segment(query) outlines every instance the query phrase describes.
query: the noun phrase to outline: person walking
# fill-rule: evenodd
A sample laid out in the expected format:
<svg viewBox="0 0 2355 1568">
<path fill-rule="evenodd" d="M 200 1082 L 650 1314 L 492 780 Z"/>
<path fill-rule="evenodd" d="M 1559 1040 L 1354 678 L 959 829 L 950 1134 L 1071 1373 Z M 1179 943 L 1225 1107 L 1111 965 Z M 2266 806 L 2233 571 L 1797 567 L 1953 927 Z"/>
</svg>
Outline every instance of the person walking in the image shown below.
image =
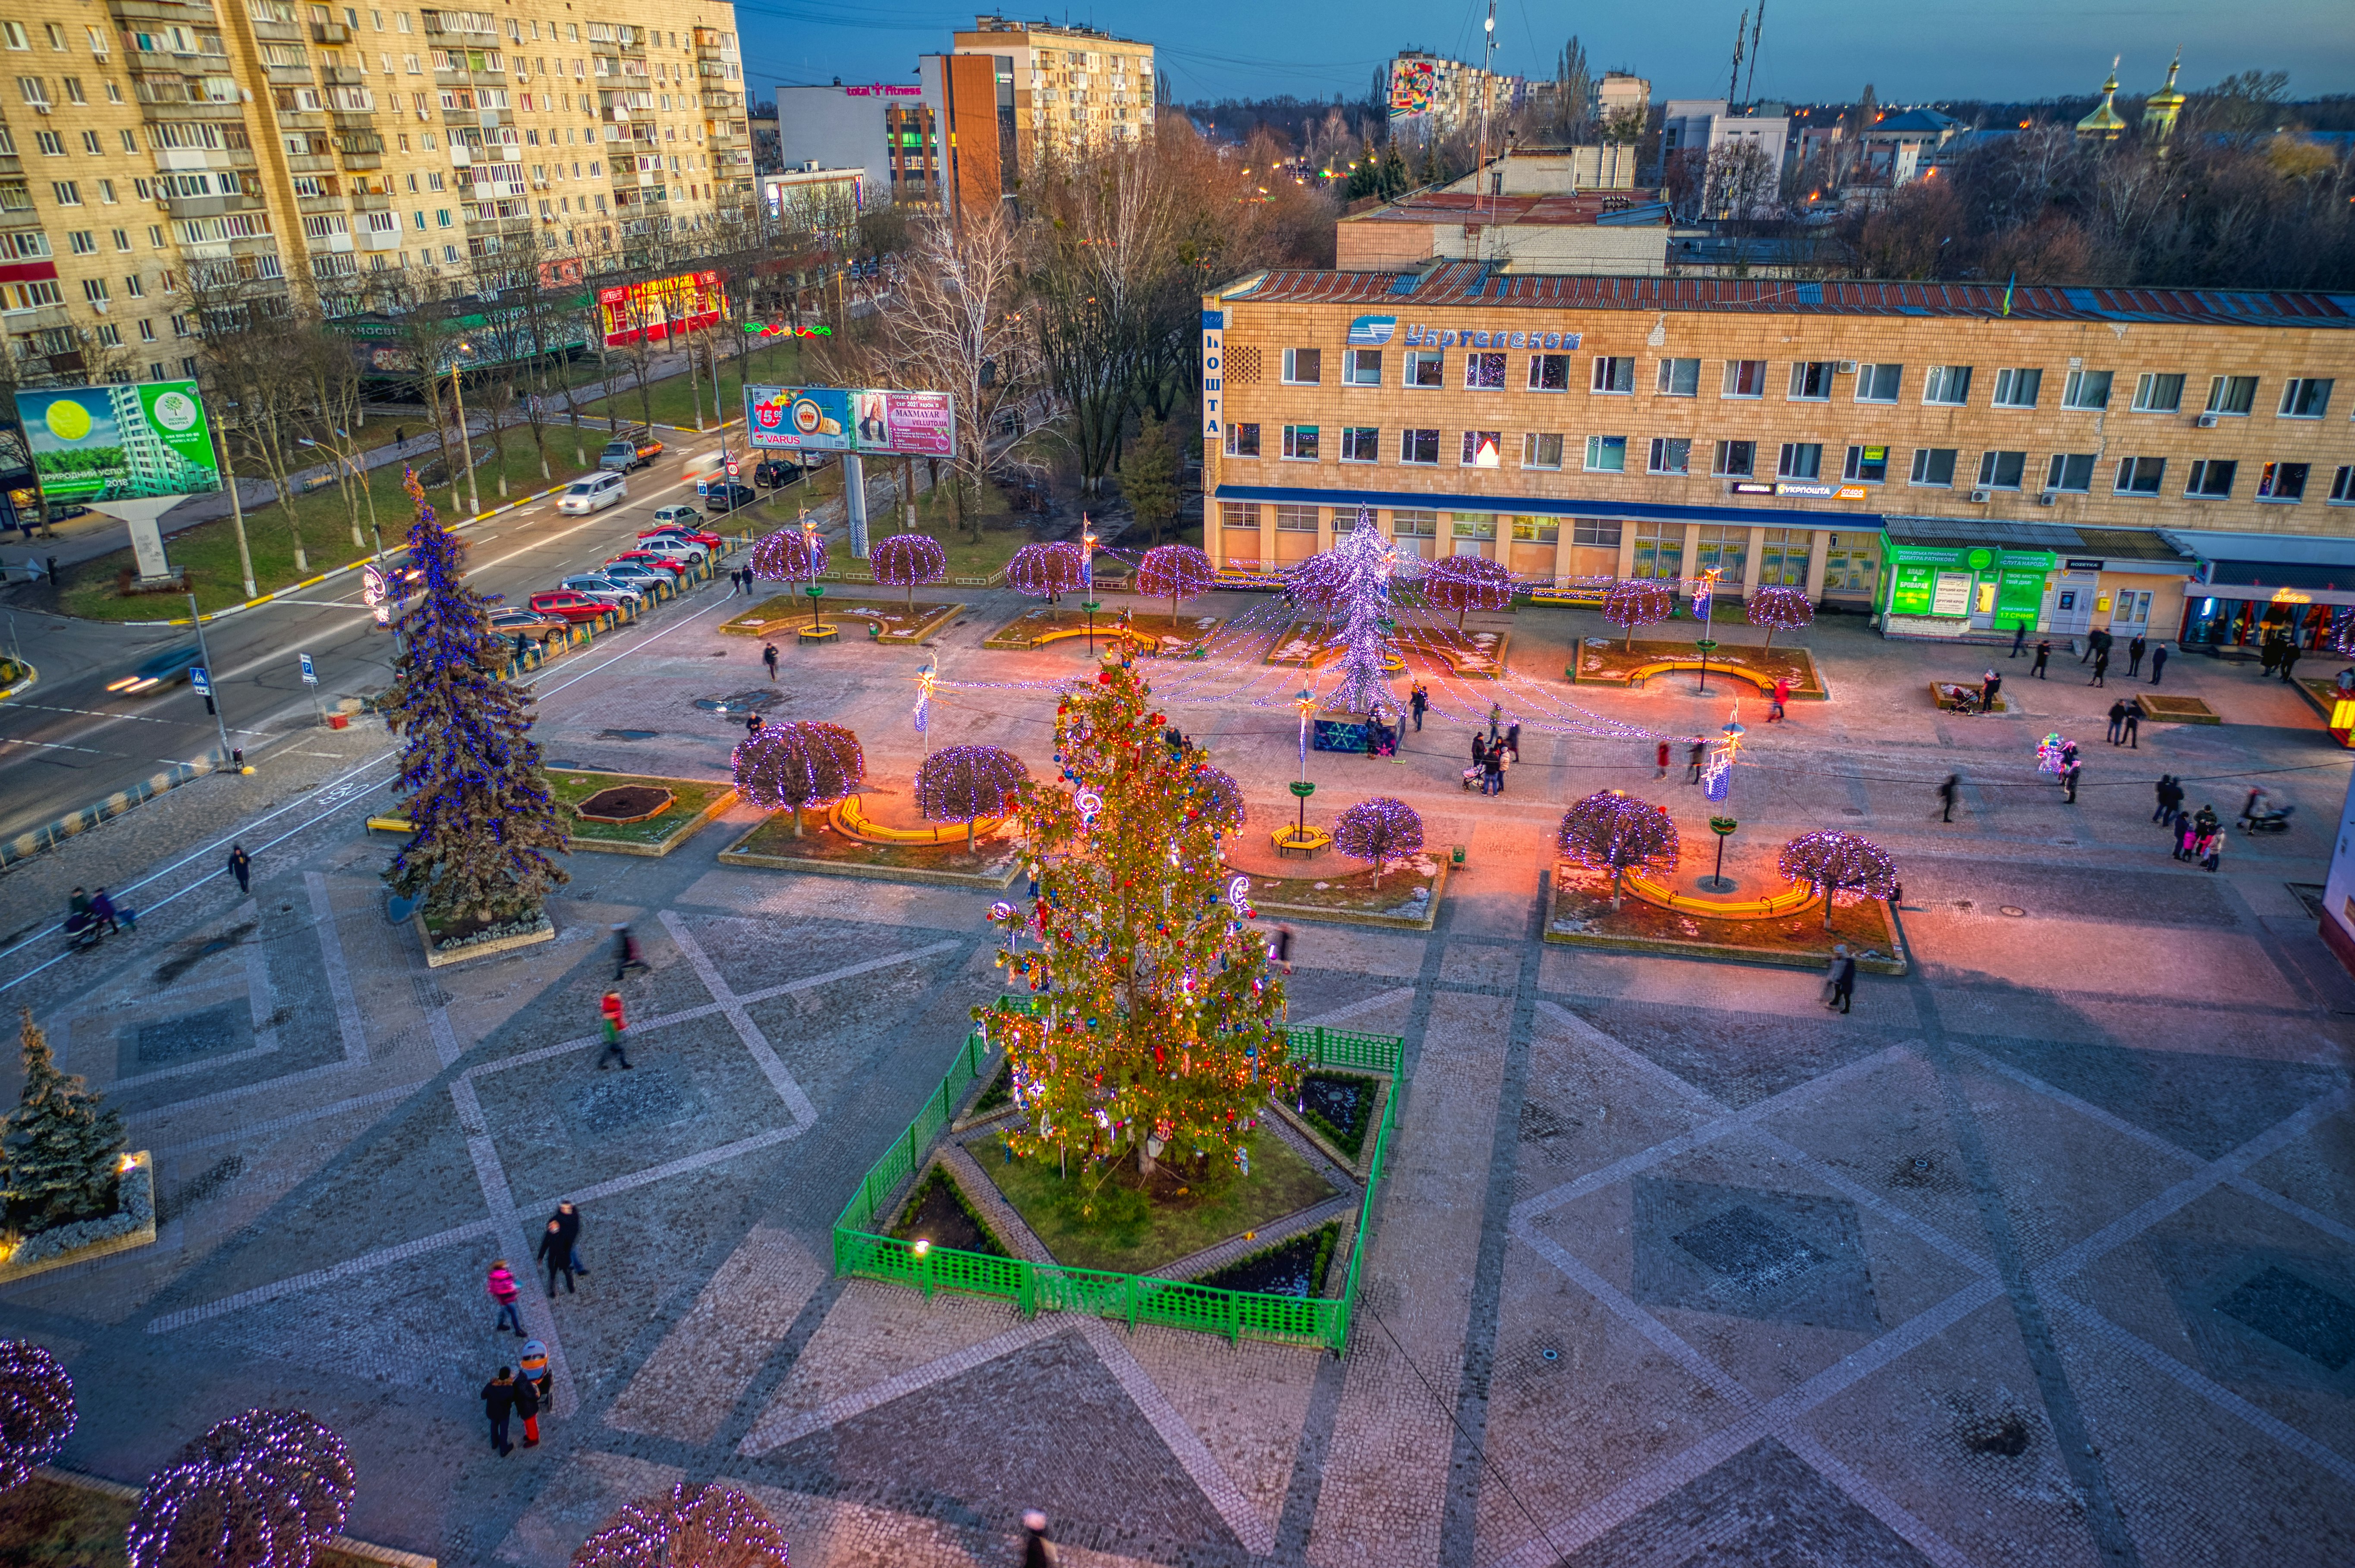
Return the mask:
<svg viewBox="0 0 2355 1568">
<path fill-rule="evenodd" d="M 514 1382 L 514 1413 L 522 1418 L 524 1429 L 524 1447 L 538 1446 L 539 1442 L 538 1417 L 542 1407 L 542 1400 L 537 1388 L 529 1381 L 519 1379 Z"/>
<path fill-rule="evenodd" d="M 1520 760 L 1518 742 L 1521 725 L 1516 720 L 1508 725 L 1503 742 L 1503 750 L 1509 754 L 1513 763 L 1518 763 Z"/>
<path fill-rule="evenodd" d="M 1656 751 L 1657 778 L 1665 779 L 1668 775 L 1671 754 L 1670 743 L 1667 739 L 1661 739 L 1657 742 Z"/>
<path fill-rule="evenodd" d="M 1828 1008 L 1847 1015 L 1851 1009 L 1858 965 L 1845 944 L 1836 944 L 1828 965 L 1824 992 L 1824 1005 Z"/>
<path fill-rule="evenodd" d="M 533 1339 L 528 1339 L 518 1354 L 517 1375 L 519 1382 L 529 1384 L 541 1404 L 545 1405 L 550 1400 L 552 1382 L 549 1353 L 541 1342 Z"/>
<path fill-rule="evenodd" d="M 2301 650 L 2295 641 L 2286 641 L 2281 652 L 2279 666 L 2280 677 L 2285 684 L 2293 681 L 2295 666 L 2301 655 Z"/>
<path fill-rule="evenodd" d="M 2170 790 L 2177 787 L 2172 775 L 2163 773 L 2154 785 L 2156 805 L 2151 822 L 2163 824 L 2171 823 L 2173 814 L 2170 804 Z M 2176 795 L 2177 802 L 2180 799 L 2179 791 Z"/>
<path fill-rule="evenodd" d="M 1413 719 L 1415 731 L 1421 732 L 1429 702 L 1427 691 L 1423 684 L 1418 680 L 1412 689 L 1409 705 Z"/>
<path fill-rule="evenodd" d="M 2148 647 L 2147 638 L 2138 632 L 2128 643 L 2128 668 L 2126 673 L 2130 677 L 2138 675 L 2140 666 Z"/>
<path fill-rule="evenodd" d="M 2065 789 L 2065 803 L 2076 804 L 2082 764 L 2073 761 L 2067 765 L 2063 778 Z"/>
<path fill-rule="evenodd" d="M 1951 823 L 1953 810 L 1956 803 L 1959 784 L 1959 774 L 1950 773 L 1940 785 L 1937 792 L 1942 803 L 1942 821 Z"/>
<path fill-rule="evenodd" d="M 228 862 L 228 869 L 238 882 L 241 895 L 250 895 L 250 858 L 240 844 L 233 843 Z"/>
<path fill-rule="evenodd" d="M 2108 648 L 2105 647 L 2095 653 L 2093 663 L 2093 676 L 2088 685 L 2105 688 L 2105 677 L 2109 661 Z"/>
<path fill-rule="evenodd" d="M 1979 709 L 1982 713 L 1994 712 L 1994 705 L 2002 685 L 2002 677 L 1989 667 L 1984 674 L 1980 693 Z"/>
<path fill-rule="evenodd" d="M 1688 764 L 1690 776 L 1689 782 L 1698 784 L 1701 782 L 1702 770 L 1706 758 L 1706 741 L 1697 738 L 1689 745 Z"/>
<path fill-rule="evenodd" d="M 1770 693 L 1770 710 L 1768 723 L 1782 721 L 1786 718 L 1785 709 L 1792 685 L 1790 678 L 1786 676 L 1777 679 Z"/>
<path fill-rule="evenodd" d="M 610 989 L 602 999 L 600 1008 L 605 1036 L 605 1043 L 596 1063 L 598 1071 L 606 1070 L 606 1057 L 618 1058 L 623 1070 L 630 1070 L 632 1065 L 626 1055 L 623 1038 L 626 1027 L 623 999 L 618 992 Z"/>
<path fill-rule="evenodd" d="M 559 1219 L 550 1218 L 534 1255 L 546 1265 L 548 1297 L 554 1299 L 558 1275 L 562 1274 L 568 1295 L 578 1292 L 571 1269 L 570 1243 Z"/>
<path fill-rule="evenodd" d="M 617 984 L 630 970 L 649 971 L 651 966 L 643 959 L 642 950 L 628 923 L 624 922 L 613 923 L 610 929 L 613 937 L 613 956 L 615 966 L 613 982 Z"/>
<path fill-rule="evenodd" d="M 515 1403 L 516 1381 L 511 1369 L 502 1365 L 494 1379 L 483 1387 L 481 1395 L 489 1424 L 491 1446 L 503 1457 L 512 1452 L 512 1445 L 509 1441 L 509 1424 Z"/>
<path fill-rule="evenodd" d="M 520 1338 L 523 1334 L 518 1305 L 519 1287 L 506 1260 L 503 1258 L 495 1261 L 486 1277 L 486 1293 L 498 1304 L 499 1315 L 494 1332 L 506 1331 L 510 1328 Z"/>
<path fill-rule="evenodd" d="M 2125 741 L 2129 749 L 2138 749 L 2138 727 L 2143 714 L 2138 703 L 2131 699 L 2126 702 L 2121 726 Z"/>
<path fill-rule="evenodd" d="M 393 447 L 396 453 L 405 446 L 406 439 L 405 427 L 396 426 Z"/>
<path fill-rule="evenodd" d="M 2113 702 L 2107 713 L 2107 724 L 2106 740 L 2115 746 L 2121 743 L 2121 729 L 2127 705 L 2122 700 Z"/>
<path fill-rule="evenodd" d="M 551 1220 L 560 1225 L 565 1234 L 567 1250 L 572 1272 L 576 1275 L 585 1276 L 588 1271 L 580 1257 L 579 1240 L 581 1229 L 581 1217 L 575 1204 L 570 1200 L 560 1201 Z"/>
<path fill-rule="evenodd" d="M 94 923 L 102 923 L 108 934 L 117 934 L 120 931 L 116 908 L 104 888 L 101 886 L 95 890 L 91 898 L 90 913 Z"/>
<path fill-rule="evenodd" d="M 2263 675 L 2269 677 L 2275 674 L 2280 661 L 2280 645 L 2277 637 L 2269 632 L 2261 642 L 2261 670 Z"/>
<path fill-rule="evenodd" d="M 2162 672 L 2169 655 L 2168 647 L 2162 643 L 2153 647 L 2151 655 L 2151 665 L 2152 672 L 2149 684 L 2156 686 L 2160 684 Z"/>
<path fill-rule="evenodd" d="M 1034 1509 L 1025 1512 L 1022 1517 L 1024 1537 L 1022 1568 L 1058 1568 L 1059 1556 L 1050 1537 L 1048 1517 L 1044 1512 Z"/>
<path fill-rule="evenodd" d="M 1295 936 L 1294 929 L 1284 924 L 1279 924 L 1271 937 L 1268 946 L 1269 958 L 1288 976 L 1292 974 L 1292 951 Z"/>
<path fill-rule="evenodd" d="M 776 646 L 773 642 L 764 645 L 762 656 L 768 677 L 773 684 L 776 683 L 778 677 L 779 654 Z"/>
<path fill-rule="evenodd" d="M 2020 656 L 2030 624 L 2029 619 L 2024 616 L 2015 624 L 2014 639 L 2008 657 L 2017 657 Z"/>
<path fill-rule="evenodd" d="M 2051 646 L 2050 639 L 2040 639 L 2035 650 L 2031 674 L 2036 678 L 2047 678 L 2046 675 Z"/>
</svg>

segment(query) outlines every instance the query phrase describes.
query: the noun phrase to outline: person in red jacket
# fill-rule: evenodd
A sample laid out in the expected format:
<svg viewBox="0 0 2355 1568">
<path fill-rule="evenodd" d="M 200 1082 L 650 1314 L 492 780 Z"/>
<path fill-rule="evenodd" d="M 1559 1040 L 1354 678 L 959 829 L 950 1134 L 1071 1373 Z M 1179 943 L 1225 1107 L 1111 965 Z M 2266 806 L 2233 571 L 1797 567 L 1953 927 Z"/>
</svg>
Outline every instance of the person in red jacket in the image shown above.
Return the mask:
<svg viewBox="0 0 2355 1568">
<path fill-rule="evenodd" d="M 597 1062 L 598 1070 L 605 1070 L 607 1056 L 617 1057 L 623 1069 L 628 1070 L 632 1067 L 623 1047 L 623 1034 L 626 1027 L 623 998 L 617 991 L 609 990 L 602 999 L 601 1009 L 605 1033 L 605 1044 Z"/>
</svg>

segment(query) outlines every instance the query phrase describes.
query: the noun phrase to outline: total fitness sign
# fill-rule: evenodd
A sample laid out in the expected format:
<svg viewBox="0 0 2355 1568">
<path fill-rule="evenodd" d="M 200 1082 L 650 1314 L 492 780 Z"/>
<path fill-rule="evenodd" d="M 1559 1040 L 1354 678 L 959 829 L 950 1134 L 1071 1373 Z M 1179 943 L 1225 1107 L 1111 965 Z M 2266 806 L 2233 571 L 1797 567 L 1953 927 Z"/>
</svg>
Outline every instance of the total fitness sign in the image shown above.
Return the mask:
<svg viewBox="0 0 2355 1568">
<path fill-rule="evenodd" d="M 1496 348 L 1522 348 L 1556 351 L 1575 351 L 1581 343 L 1583 334 L 1527 330 L 1441 328 L 1422 325 L 1409 325 L 1401 340 L 1405 347 Z M 1346 339 L 1351 347 L 1382 347 L 1391 342 L 1399 328 L 1396 316 L 1361 316 L 1352 321 Z"/>
</svg>

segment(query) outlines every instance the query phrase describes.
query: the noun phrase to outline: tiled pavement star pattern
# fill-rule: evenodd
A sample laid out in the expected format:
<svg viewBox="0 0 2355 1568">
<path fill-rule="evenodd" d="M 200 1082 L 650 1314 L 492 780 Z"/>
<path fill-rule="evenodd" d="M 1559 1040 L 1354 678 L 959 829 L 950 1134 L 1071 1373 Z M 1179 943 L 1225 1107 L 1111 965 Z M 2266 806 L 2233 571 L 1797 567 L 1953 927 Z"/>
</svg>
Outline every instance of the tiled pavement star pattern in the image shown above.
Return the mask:
<svg viewBox="0 0 2355 1568">
<path fill-rule="evenodd" d="M 1046 1507 L 1073 1563 L 1494 1568 L 1700 1563 L 2155 1565 L 2355 1561 L 2355 1169 L 2339 993 L 2296 977 L 2327 972 L 2224 881 L 2109 871 L 2099 901 L 2053 874 L 2027 922 L 1966 912 L 2019 897 L 2015 859 L 1923 854 L 1908 861 L 1917 972 L 1864 983 L 1851 1018 L 1827 1018 L 1811 975 L 1577 953 L 1539 945 L 1547 816 L 1434 801 L 1430 836 L 1470 851 L 1433 933 L 1304 929 L 1294 1015 L 1404 1036 L 1412 1071 L 1348 1356 L 1060 1317 L 831 1278 L 828 1225 L 852 1185 L 932 1088 L 992 982 L 978 893 L 767 875 L 718 866 L 726 824 L 667 859 L 576 865 L 553 944 L 429 973 L 407 933 L 382 922 L 368 847 L 324 838 L 159 936 L 155 957 L 58 1001 L 46 1019 L 69 1067 L 106 1088 L 160 1160 L 165 1226 L 157 1246 L 0 1289 L 0 1330 L 55 1346 L 85 1394 L 69 1465 L 135 1482 L 202 1426 L 250 1403 L 309 1407 L 350 1438 L 363 1481 L 352 1533 L 462 1563 L 554 1568 L 622 1502 L 688 1478 L 741 1485 L 780 1520 L 800 1564 L 935 1567 L 1007 1562 L 1020 1509 Z M 560 1370 L 543 1447 L 498 1460 L 486 1448 L 473 1392 L 518 1341 L 492 1334 L 483 1270 L 504 1255 L 527 1281 L 524 1317 Z M 632 920 L 653 969 L 627 979 L 634 1070 L 598 1072 L 595 1001 L 610 976 L 605 924 Z M 579 1293 L 548 1296 L 528 1252 L 549 1210 L 570 1196 L 587 1216 Z M 2118 978 L 2118 910 L 2149 938 L 2144 966 Z"/>
</svg>

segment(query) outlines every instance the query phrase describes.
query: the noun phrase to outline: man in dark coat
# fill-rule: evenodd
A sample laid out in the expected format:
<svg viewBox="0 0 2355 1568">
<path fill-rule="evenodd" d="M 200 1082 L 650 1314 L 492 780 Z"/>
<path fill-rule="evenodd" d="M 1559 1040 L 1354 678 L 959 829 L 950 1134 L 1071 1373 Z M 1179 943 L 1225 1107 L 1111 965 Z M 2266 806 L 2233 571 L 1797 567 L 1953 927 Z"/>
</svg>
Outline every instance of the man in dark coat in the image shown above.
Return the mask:
<svg viewBox="0 0 2355 1568">
<path fill-rule="evenodd" d="M 513 1450 L 508 1439 L 509 1424 L 516 1399 L 517 1385 L 510 1368 L 502 1366 L 494 1379 L 483 1387 L 481 1393 L 489 1424 L 492 1447 L 503 1457 Z"/>
<path fill-rule="evenodd" d="M 2036 647 L 2031 674 L 2035 678 L 2046 678 L 2046 671 L 2051 653 L 2051 645 L 2049 639 L 2041 639 Z"/>
<path fill-rule="evenodd" d="M 575 1205 L 570 1200 L 559 1203 L 549 1223 L 559 1232 L 564 1252 L 573 1273 L 584 1275 L 588 1271 L 580 1264 L 578 1244 L 581 1228 L 581 1218 Z"/>
<path fill-rule="evenodd" d="M 2169 656 L 2168 648 L 2163 643 L 2153 648 L 2151 656 L 2152 669 L 2150 683 L 2155 686 L 2160 684 L 2164 667 Z"/>
<path fill-rule="evenodd" d="M 568 1295 L 577 1292 L 571 1264 L 571 1243 L 565 1232 L 561 1218 L 549 1219 L 535 1255 L 545 1263 L 549 1297 L 555 1298 L 557 1275 L 562 1274 Z"/>
</svg>

